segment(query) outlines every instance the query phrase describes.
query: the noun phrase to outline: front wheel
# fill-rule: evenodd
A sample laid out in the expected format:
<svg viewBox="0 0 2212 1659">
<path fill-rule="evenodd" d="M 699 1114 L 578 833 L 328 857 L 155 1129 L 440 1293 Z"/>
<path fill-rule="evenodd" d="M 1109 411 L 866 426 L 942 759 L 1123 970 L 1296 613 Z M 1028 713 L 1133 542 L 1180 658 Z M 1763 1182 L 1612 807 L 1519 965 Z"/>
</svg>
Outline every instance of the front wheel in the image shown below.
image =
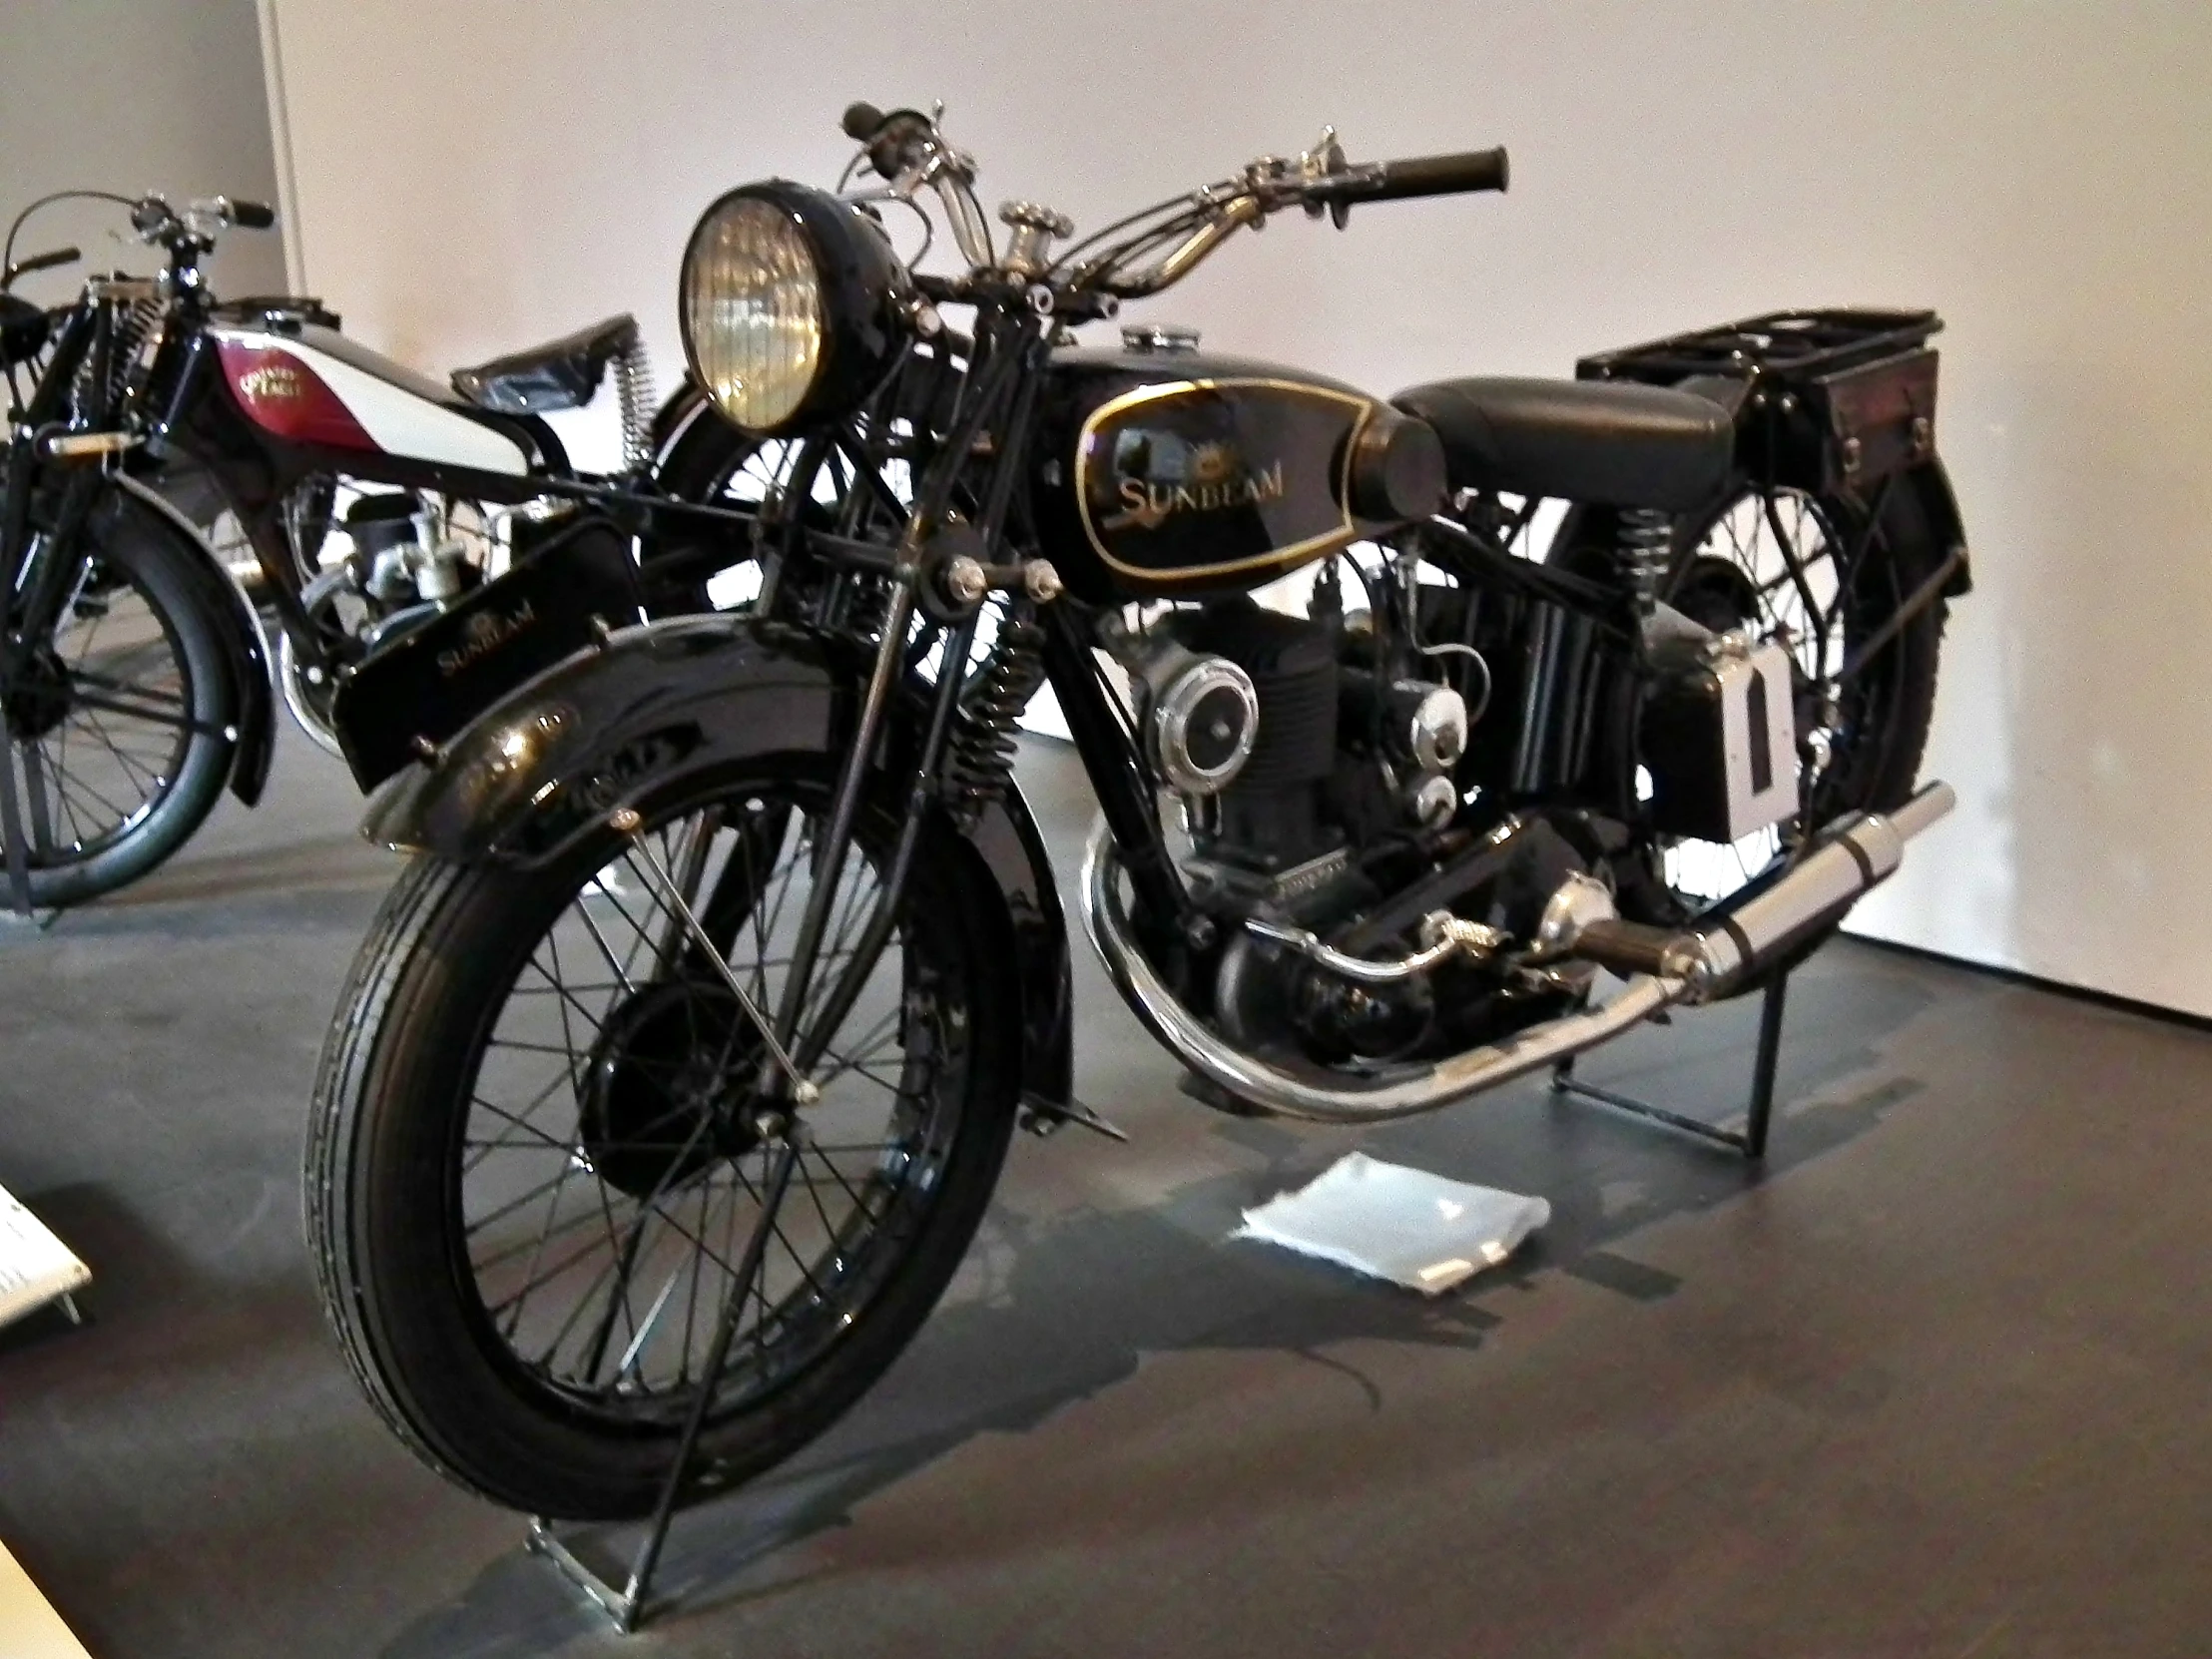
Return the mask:
<svg viewBox="0 0 2212 1659">
<path fill-rule="evenodd" d="M 167 524 L 138 502 L 111 490 L 96 504 L 83 529 L 67 600 L 55 625 L 23 644 L 17 666 L 4 689 L 12 765 L 25 814 L 30 900 L 41 909 L 81 903 L 140 879 L 181 847 L 220 800 L 238 737 L 237 692 L 230 679 L 222 631 L 231 624 Z"/>
<path fill-rule="evenodd" d="M 608 831 L 540 871 L 419 861 L 398 882 L 357 961 L 320 1067 L 308 1158 L 306 1215 L 325 1311 L 373 1404 L 416 1454 L 464 1487 L 514 1509 L 583 1520 L 640 1517 L 654 1505 L 723 1314 L 738 1320 L 700 1443 L 700 1496 L 767 1469 L 824 1431 L 883 1374 L 939 1299 L 984 1213 L 1016 1118 L 1018 1072 L 1004 954 L 959 848 L 923 844 L 897 911 L 895 931 L 813 1073 L 823 1092 L 784 1132 L 759 1110 L 765 1047 L 741 1005 L 667 904 L 649 856 L 674 883 L 761 1008 L 779 1007 L 831 788 L 823 763 L 798 758 L 760 762 L 650 811 L 635 841 Z M 864 813 L 830 909 L 818 997 L 866 927 L 899 826 L 890 813 Z M 788 1184 L 771 1180 L 791 1147 Z"/>
</svg>

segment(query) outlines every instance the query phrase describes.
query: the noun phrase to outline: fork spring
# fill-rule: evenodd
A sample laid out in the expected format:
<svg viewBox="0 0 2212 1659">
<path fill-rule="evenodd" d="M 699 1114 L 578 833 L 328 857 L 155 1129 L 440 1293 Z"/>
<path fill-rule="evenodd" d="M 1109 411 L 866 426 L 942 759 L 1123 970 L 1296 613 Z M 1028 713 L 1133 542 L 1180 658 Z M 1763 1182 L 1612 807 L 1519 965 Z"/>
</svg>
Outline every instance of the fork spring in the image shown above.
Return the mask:
<svg viewBox="0 0 2212 1659">
<path fill-rule="evenodd" d="M 1003 798 L 1011 783 L 1016 751 L 1015 722 L 1044 680 L 1044 630 L 1033 623 L 1005 621 L 976 686 L 967 694 L 949 735 L 943 775 L 947 799 L 956 813 L 971 814 Z M 947 665 L 939 672 L 958 672 L 957 665 Z"/>
</svg>

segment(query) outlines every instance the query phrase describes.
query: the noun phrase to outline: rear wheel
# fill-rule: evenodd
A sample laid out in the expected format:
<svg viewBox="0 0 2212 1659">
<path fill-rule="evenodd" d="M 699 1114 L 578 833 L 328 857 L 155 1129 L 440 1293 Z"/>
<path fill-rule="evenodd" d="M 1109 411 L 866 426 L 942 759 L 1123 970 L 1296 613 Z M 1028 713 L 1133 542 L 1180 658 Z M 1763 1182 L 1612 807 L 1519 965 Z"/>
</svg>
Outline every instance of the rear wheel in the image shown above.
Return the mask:
<svg viewBox="0 0 2212 1659">
<path fill-rule="evenodd" d="M 211 603 L 200 574 L 173 545 L 168 528 L 143 506 L 113 491 L 89 515 L 70 598 L 53 630 L 30 649 L 4 694 L 19 798 L 25 810 L 31 899 L 40 908 L 82 903 L 142 877 L 175 852 L 207 818 L 223 792 L 239 720 L 220 633 L 230 621 Z"/>
<path fill-rule="evenodd" d="M 1695 914 L 1729 897 L 1785 853 L 1788 836 L 1851 812 L 1899 808 L 1913 793 L 1932 720 L 1945 607 L 1938 598 L 1845 679 L 1841 673 L 1931 575 L 1940 554 L 1911 484 L 1902 480 L 1880 494 L 1879 520 L 1855 497 L 1738 485 L 1710 508 L 1683 521 L 1664 597 L 1670 604 L 1714 631 L 1744 630 L 1758 640 L 1783 642 L 1793 658 L 1805 819 L 1728 843 L 1676 839 L 1662 852 L 1664 882 L 1685 914 Z"/>
<path fill-rule="evenodd" d="M 760 439 L 737 428 L 710 406 L 703 406 L 671 437 L 654 471 L 654 480 L 667 495 L 679 500 L 752 512 L 783 487 L 801 450 L 798 440 Z M 750 606 L 761 592 L 761 572 L 751 546 L 740 528 L 724 525 L 705 526 L 672 514 L 643 545 L 641 558 L 648 615 L 658 618 Z"/>
<path fill-rule="evenodd" d="M 418 862 L 400 881 L 356 964 L 318 1079 L 307 1175 L 308 1221 L 326 1312 L 373 1403 L 416 1453 L 461 1485 L 515 1509 L 582 1519 L 648 1513 L 701 1388 L 704 1360 L 724 1309 L 739 1310 L 729 1365 L 708 1405 L 698 1496 L 769 1468 L 831 1424 L 889 1367 L 943 1291 L 983 1215 L 1014 1125 L 1019 1079 L 991 915 L 955 849 L 922 847 L 888 947 L 828 1043 L 821 1097 L 783 1134 L 759 1113 L 764 1046 L 747 1014 L 658 896 L 645 852 L 690 892 L 689 903 L 761 1008 L 778 1007 L 830 791 L 824 765 L 797 759 L 763 762 L 650 814 L 636 845 L 609 831 L 538 872 Z M 870 914 L 897 825 L 888 814 L 865 814 L 825 934 L 825 990 Z M 786 1144 L 793 1148 L 789 1186 L 771 1181 Z"/>
</svg>

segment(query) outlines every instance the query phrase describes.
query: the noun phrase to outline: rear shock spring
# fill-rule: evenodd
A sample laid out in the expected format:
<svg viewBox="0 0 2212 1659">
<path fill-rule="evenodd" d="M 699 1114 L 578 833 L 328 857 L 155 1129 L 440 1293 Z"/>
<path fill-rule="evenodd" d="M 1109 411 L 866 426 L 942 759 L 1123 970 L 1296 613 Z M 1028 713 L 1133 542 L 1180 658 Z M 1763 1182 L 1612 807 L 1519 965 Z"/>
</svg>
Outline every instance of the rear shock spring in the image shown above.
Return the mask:
<svg viewBox="0 0 2212 1659">
<path fill-rule="evenodd" d="M 634 333 L 614 358 L 612 367 L 619 403 L 625 460 L 631 470 L 643 469 L 652 459 L 652 423 L 657 403 L 651 364 L 643 341 Z"/>
<path fill-rule="evenodd" d="M 1620 575 L 1639 605 L 1639 612 L 1648 616 L 1656 606 L 1672 563 L 1672 522 L 1669 514 L 1655 509 L 1633 508 L 1621 511 L 1619 535 Z"/>
<path fill-rule="evenodd" d="M 947 803 L 957 815 L 968 816 L 1003 798 L 1010 784 L 1016 751 L 1015 722 L 1044 679 L 1044 630 L 1035 624 L 1008 619 L 1003 623 L 989 657 L 965 695 L 948 737 L 942 775 Z M 958 673 L 961 665 L 946 663 L 939 673 Z"/>
</svg>

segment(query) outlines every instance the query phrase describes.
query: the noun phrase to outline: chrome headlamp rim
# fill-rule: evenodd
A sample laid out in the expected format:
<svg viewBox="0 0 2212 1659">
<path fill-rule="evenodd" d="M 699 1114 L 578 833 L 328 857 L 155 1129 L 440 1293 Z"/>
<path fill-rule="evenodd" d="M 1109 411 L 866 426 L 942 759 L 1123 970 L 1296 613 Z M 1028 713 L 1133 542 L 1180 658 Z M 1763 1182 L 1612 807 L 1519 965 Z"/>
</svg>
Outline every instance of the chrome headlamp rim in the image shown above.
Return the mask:
<svg viewBox="0 0 2212 1659">
<path fill-rule="evenodd" d="M 879 228 L 857 210 L 825 191 L 786 180 L 774 179 L 741 186 L 719 197 L 701 216 L 687 241 L 679 276 L 679 327 L 688 368 L 723 415 L 750 432 L 774 436 L 821 419 L 844 416 L 877 386 L 911 331 L 905 300 L 911 281 Z M 740 423 L 715 394 L 693 332 L 693 273 L 704 243 L 726 211 L 740 201 L 761 201 L 787 219 L 800 234 L 814 259 L 821 337 L 813 379 L 790 413 L 770 424 Z"/>
</svg>

